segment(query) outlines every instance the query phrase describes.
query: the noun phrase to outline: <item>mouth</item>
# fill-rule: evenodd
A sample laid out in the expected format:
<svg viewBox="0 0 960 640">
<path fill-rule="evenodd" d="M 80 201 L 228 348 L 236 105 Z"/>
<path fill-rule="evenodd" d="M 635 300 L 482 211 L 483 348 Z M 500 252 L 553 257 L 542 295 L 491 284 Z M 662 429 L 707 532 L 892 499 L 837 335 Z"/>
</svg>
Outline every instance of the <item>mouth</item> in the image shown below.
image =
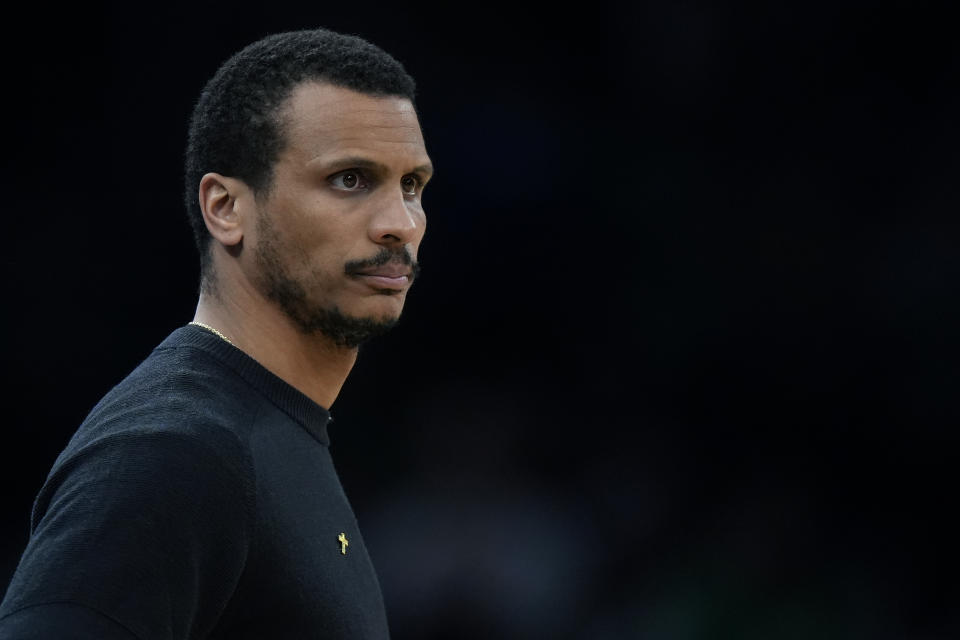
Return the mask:
<svg viewBox="0 0 960 640">
<path fill-rule="evenodd" d="M 408 266 L 395 263 L 357 271 L 350 274 L 354 278 L 366 283 L 375 289 L 385 292 L 395 293 L 403 290 L 408 287 L 412 279 L 412 271 Z"/>
<path fill-rule="evenodd" d="M 406 288 L 409 284 L 409 278 L 407 275 L 395 276 L 390 276 L 371 274 L 354 274 L 353 277 L 366 283 L 378 290 L 382 291 L 399 292 Z"/>
<path fill-rule="evenodd" d="M 403 291 L 409 287 L 416 277 L 419 270 L 419 265 L 406 250 L 398 251 L 392 251 L 385 248 L 371 259 L 348 262 L 346 266 L 346 274 L 351 278 L 366 284 L 379 293 L 394 295 Z"/>
</svg>

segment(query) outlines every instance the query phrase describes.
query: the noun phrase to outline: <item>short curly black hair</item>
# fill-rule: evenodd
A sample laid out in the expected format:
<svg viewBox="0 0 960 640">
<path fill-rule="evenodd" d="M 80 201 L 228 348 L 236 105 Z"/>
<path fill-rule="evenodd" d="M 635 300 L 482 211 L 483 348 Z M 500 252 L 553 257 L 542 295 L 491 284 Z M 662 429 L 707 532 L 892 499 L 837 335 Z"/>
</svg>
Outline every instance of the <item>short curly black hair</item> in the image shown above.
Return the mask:
<svg viewBox="0 0 960 640">
<path fill-rule="evenodd" d="M 400 96 L 414 102 L 415 84 L 400 62 L 376 46 L 358 37 L 320 29 L 272 34 L 246 47 L 228 59 L 205 86 L 194 109 L 190 123 L 185 160 L 185 204 L 200 256 L 202 280 L 209 275 L 209 249 L 211 238 L 206 228 L 198 200 L 199 183 L 205 173 L 215 172 L 242 180 L 258 194 L 270 191 L 274 164 L 285 143 L 279 111 L 296 86 L 306 81 L 320 81 L 374 96 Z"/>
</svg>

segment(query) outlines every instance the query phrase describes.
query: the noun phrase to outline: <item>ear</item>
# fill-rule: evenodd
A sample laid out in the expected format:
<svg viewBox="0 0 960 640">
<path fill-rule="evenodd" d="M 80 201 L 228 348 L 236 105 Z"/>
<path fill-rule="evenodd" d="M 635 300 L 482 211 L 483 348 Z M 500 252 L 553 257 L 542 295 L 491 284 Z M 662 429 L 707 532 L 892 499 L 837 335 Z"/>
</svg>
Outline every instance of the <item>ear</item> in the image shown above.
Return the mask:
<svg viewBox="0 0 960 640">
<path fill-rule="evenodd" d="M 216 173 L 206 173 L 199 182 L 199 203 L 207 229 L 215 240 L 228 247 L 239 245 L 243 238 L 243 227 L 244 219 L 241 202 L 245 201 L 250 190 L 241 180 L 226 177 Z"/>
</svg>

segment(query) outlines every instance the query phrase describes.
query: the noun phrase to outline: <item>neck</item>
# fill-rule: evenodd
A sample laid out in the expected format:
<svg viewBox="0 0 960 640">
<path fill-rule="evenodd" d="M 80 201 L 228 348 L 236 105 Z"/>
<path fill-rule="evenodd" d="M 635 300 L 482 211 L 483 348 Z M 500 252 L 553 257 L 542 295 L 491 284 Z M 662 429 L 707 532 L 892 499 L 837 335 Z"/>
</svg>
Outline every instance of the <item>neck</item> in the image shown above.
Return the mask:
<svg viewBox="0 0 960 640">
<path fill-rule="evenodd" d="M 215 294 L 201 292 L 194 321 L 208 325 L 225 335 L 233 344 L 270 371 L 323 407 L 329 409 L 336 399 L 356 360 L 357 348 L 338 347 L 322 334 L 304 334 L 281 310 L 254 291 L 220 287 Z"/>
</svg>

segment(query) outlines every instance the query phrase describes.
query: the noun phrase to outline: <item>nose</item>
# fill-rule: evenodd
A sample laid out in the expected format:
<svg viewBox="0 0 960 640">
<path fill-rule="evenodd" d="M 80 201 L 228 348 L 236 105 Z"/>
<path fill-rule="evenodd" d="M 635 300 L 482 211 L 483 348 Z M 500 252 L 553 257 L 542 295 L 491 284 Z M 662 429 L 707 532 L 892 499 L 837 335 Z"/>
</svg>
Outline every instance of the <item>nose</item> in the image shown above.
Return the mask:
<svg viewBox="0 0 960 640">
<path fill-rule="evenodd" d="M 397 193 L 389 193 L 376 203 L 376 209 L 372 217 L 369 228 L 370 238 L 374 243 L 386 245 L 405 245 L 409 243 L 418 243 L 422 237 L 425 229 L 425 217 L 419 201 L 409 200 L 399 189 Z"/>
</svg>

